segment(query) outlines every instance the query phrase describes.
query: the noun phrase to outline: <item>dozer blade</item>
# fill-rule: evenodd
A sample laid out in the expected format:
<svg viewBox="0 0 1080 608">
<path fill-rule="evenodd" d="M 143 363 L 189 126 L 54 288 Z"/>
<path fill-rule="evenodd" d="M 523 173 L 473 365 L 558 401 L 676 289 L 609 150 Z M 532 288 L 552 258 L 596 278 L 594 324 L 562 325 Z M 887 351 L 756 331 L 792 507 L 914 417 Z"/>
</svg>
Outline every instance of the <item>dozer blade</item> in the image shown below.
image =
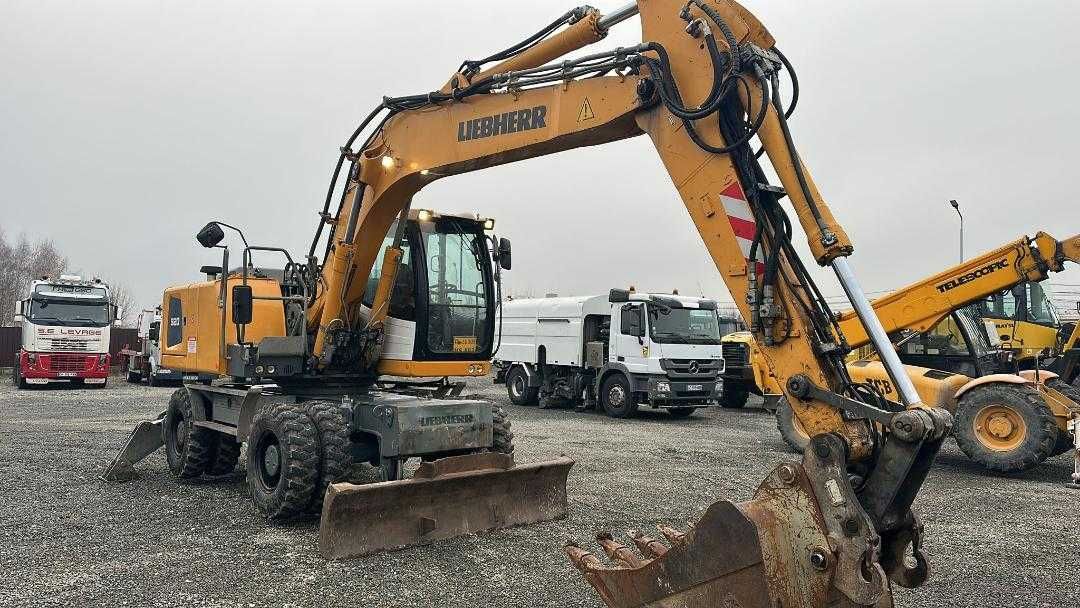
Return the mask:
<svg viewBox="0 0 1080 608">
<path fill-rule="evenodd" d="M 152 421 L 140 421 L 130 435 L 124 446 L 103 473 L 101 478 L 107 481 L 116 482 L 128 481 L 137 478 L 138 474 L 132 467 L 137 463 L 164 445 L 164 439 L 162 429 L 165 416 L 163 412 L 158 418 Z"/>
<path fill-rule="evenodd" d="M 478 532 L 563 518 L 567 513 L 566 478 L 575 461 L 563 456 L 550 461 L 515 466 L 512 456 L 495 453 L 480 453 L 446 458 L 421 464 L 412 479 L 360 485 L 339 482 L 328 487 L 324 502 L 320 526 L 320 552 L 327 560 L 361 556 L 382 550 L 400 548 Z"/>
</svg>

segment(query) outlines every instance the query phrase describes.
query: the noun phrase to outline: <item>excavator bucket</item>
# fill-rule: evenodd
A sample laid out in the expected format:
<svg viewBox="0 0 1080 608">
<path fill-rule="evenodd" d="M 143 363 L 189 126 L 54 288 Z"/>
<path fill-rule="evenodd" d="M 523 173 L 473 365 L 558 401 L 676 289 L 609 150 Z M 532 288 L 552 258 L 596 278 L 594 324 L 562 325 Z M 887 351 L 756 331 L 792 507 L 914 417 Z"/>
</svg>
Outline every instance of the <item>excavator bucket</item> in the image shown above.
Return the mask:
<svg viewBox="0 0 1080 608">
<path fill-rule="evenodd" d="M 564 456 L 545 462 L 515 465 L 512 456 L 498 453 L 481 453 L 446 458 L 422 464 L 411 479 L 361 485 L 338 483 L 329 486 L 324 501 L 320 527 L 320 552 L 327 560 L 363 556 L 374 552 L 426 543 L 462 535 L 562 518 L 567 514 L 567 476 L 575 461 Z"/>
<path fill-rule="evenodd" d="M 140 422 L 129 436 L 124 446 L 103 473 L 101 478 L 107 481 L 120 482 L 131 480 L 139 476 L 132 466 L 164 445 L 164 440 L 162 428 L 165 417 L 164 411 L 154 420 L 145 420 Z"/>
<path fill-rule="evenodd" d="M 685 532 L 663 525 L 657 527 L 663 541 L 629 529 L 624 542 L 605 532 L 596 537 L 606 561 L 572 541 L 565 546 L 566 554 L 610 608 L 704 608 L 731 607 L 747 608 L 804 607 L 854 607 L 893 608 L 889 581 L 879 561 L 880 543 L 846 478 L 840 440 L 833 446 L 822 443 L 818 453 L 809 449 L 802 464 L 788 463 L 778 466 L 760 486 L 751 501 L 744 503 L 716 502 Z M 896 578 L 917 583 L 910 575 L 926 572 L 898 569 Z"/>
</svg>

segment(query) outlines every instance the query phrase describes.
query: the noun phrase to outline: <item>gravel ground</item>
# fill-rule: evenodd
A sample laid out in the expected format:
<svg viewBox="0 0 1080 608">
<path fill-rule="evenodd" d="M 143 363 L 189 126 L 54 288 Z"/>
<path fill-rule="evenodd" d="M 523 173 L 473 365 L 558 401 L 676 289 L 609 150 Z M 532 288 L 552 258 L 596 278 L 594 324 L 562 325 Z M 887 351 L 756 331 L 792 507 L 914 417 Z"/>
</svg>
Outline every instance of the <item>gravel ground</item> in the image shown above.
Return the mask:
<svg viewBox="0 0 1080 608">
<path fill-rule="evenodd" d="M 599 530 L 651 529 L 656 521 L 681 522 L 698 515 L 717 498 L 747 499 L 758 481 L 781 459 L 793 459 L 775 431 L 772 417 L 759 409 L 700 411 L 688 420 L 674 421 L 659 413 L 620 422 L 589 413 L 508 406 L 514 421 L 518 461 L 536 461 L 564 453 L 578 460 L 570 476 L 570 517 L 561 521 L 467 537 L 341 563 L 327 563 L 317 555 L 315 522 L 279 527 L 267 524 L 252 510 L 241 474 L 227 481 L 183 483 L 172 480 L 160 451 L 139 465 L 143 478 L 126 484 L 107 484 L 96 477 L 138 420 L 161 412 L 171 389 L 127 385 L 115 377 L 106 389 L 15 391 L 9 382 L 0 387 L 0 606 L 327 606 L 364 604 L 374 606 L 600 606 L 594 594 L 559 551 L 566 538 L 589 539 Z M 932 581 L 917 591 L 896 590 L 899 607 L 971 606 L 1059 607 L 1080 605 L 1080 549 L 1073 517 L 1080 494 L 1062 486 L 1071 471 L 1071 454 L 1055 458 L 1032 472 L 1009 478 L 992 477 L 970 464 L 950 441 L 919 500 L 933 566 Z M 477 396 L 505 402 L 503 389 L 482 381 L 469 388 Z"/>
</svg>

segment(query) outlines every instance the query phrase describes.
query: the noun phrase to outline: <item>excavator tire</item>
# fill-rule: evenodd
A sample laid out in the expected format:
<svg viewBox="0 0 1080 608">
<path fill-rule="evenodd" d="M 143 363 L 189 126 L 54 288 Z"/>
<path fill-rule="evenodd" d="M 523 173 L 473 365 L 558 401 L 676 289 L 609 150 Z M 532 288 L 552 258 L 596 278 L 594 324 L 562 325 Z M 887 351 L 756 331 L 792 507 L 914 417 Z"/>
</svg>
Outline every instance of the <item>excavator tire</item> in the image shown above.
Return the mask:
<svg viewBox="0 0 1080 608">
<path fill-rule="evenodd" d="M 511 423 L 508 416 L 503 408 L 492 405 L 493 423 L 493 442 L 492 451 L 505 454 L 513 454 L 515 449 L 513 442 L 514 433 L 511 430 Z"/>
<path fill-rule="evenodd" d="M 1055 389 L 1076 403 L 1080 404 L 1080 390 L 1070 384 L 1059 378 L 1054 378 L 1046 383 L 1048 387 Z M 1058 456 L 1074 449 L 1074 441 L 1072 435 L 1066 431 L 1061 430 L 1059 426 L 1057 439 L 1053 450 L 1050 456 Z"/>
<path fill-rule="evenodd" d="M 218 433 L 218 443 L 213 462 L 207 471 L 207 474 L 213 476 L 223 476 L 233 473 L 238 463 L 239 457 L 241 450 L 241 445 L 234 436 Z"/>
<path fill-rule="evenodd" d="M 305 513 L 310 506 L 318 477 L 319 466 L 318 439 L 315 422 L 309 417 L 303 404 L 283 403 L 268 405 L 254 416 L 248 441 L 247 462 L 247 477 L 256 509 L 269 519 L 279 521 L 292 519 Z"/>
<path fill-rule="evenodd" d="M 353 459 L 346 418 L 340 404 L 327 401 L 312 401 L 306 403 L 307 415 L 314 422 L 319 446 L 319 455 L 318 478 L 314 488 L 309 512 L 320 514 L 327 487 L 331 484 L 346 480 L 353 463 Z"/>
<path fill-rule="evenodd" d="M 793 411 L 786 398 L 780 398 L 777 403 L 775 414 L 778 429 L 785 443 L 795 452 L 800 454 L 804 453 L 810 442 L 810 437 L 803 428 L 801 424 L 795 416 Z"/>
<path fill-rule="evenodd" d="M 750 392 L 744 382 L 730 383 L 724 382 L 723 391 L 720 404 L 723 408 L 732 409 L 736 409 L 743 408 L 747 403 Z"/>
<path fill-rule="evenodd" d="M 515 405 L 522 406 L 530 406 L 537 405 L 539 391 L 539 387 L 530 387 L 528 384 L 528 378 L 523 368 L 519 365 L 515 365 L 510 369 L 505 380 L 505 383 L 509 400 Z"/>
<path fill-rule="evenodd" d="M 1051 457 L 1060 455 L 1068 452 L 1074 449 L 1074 440 L 1071 434 L 1058 428 L 1057 438 L 1053 450 L 1050 455 Z"/>
<path fill-rule="evenodd" d="M 208 429 L 194 426 L 194 416 L 189 392 L 183 388 L 179 388 L 171 395 L 162 431 L 164 438 L 167 463 L 173 475 L 179 478 L 194 478 L 208 472 L 214 460 L 219 441 L 219 434 Z"/>
<path fill-rule="evenodd" d="M 990 470 L 1005 473 L 1027 470 L 1041 463 L 1053 453 L 1059 435 L 1054 416 L 1045 402 L 1036 390 L 1028 386 L 998 383 L 975 387 L 962 396 L 957 406 L 953 432 L 960 449 L 972 460 Z"/>
</svg>

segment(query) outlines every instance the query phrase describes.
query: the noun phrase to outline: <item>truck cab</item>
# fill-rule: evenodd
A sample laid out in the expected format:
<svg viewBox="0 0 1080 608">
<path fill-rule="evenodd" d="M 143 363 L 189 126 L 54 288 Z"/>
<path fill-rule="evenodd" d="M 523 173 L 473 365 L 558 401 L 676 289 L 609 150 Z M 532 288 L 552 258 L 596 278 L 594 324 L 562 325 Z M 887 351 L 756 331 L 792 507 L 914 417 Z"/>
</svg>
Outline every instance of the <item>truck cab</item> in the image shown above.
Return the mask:
<svg viewBox="0 0 1080 608">
<path fill-rule="evenodd" d="M 506 383 L 511 401 L 517 404 L 571 402 L 587 409 L 598 405 L 611 417 L 630 417 L 643 405 L 668 411 L 676 416 L 688 416 L 694 409 L 715 404 L 721 393 L 719 376 L 724 367 L 715 302 L 706 299 L 633 292 L 615 289 L 606 296 L 514 300 L 503 304 L 497 358 L 492 362 L 496 369 L 496 382 Z"/>
<path fill-rule="evenodd" d="M 100 386 L 106 385 L 110 363 L 110 327 L 121 314 L 111 302 L 108 286 L 98 279 L 86 280 L 74 275 L 63 275 L 58 279 L 43 278 L 32 282 L 28 297 L 16 303 L 15 322 L 21 329 L 21 347 L 17 354 L 13 372 L 13 382 L 18 388 L 53 383 L 82 384 Z"/>
</svg>

